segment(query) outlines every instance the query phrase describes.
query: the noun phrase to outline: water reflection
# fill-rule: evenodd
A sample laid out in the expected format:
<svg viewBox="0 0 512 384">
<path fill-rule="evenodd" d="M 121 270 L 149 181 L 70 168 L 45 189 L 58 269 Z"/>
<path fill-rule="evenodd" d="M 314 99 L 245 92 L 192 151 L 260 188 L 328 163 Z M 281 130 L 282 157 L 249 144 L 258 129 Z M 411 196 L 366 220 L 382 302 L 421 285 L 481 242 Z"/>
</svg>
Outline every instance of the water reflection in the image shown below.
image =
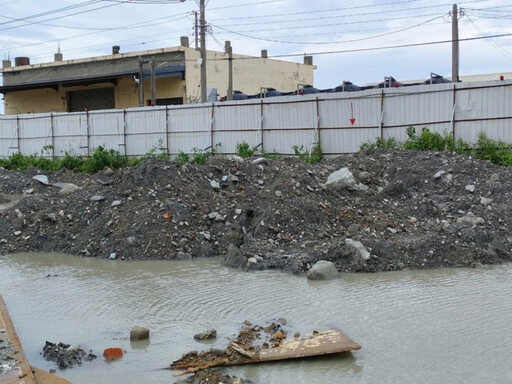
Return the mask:
<svg viewBox="0 0 512 384">
<path fill-rule="evenodd" d="M 115 383 L 172 383 L 171 372 L 162 369 L 186 352 L 226 346 L 228 338 L 235 335 L 244 319 L 260 325 L 283 316 L 288 322 L 287 329 L 305 334 L 313 329 L 339 328 L 363 346 L 362 350 L 349 354 L 275 363 L 226 368 L 222 371 L 249 378 L 257 383 L 335 383 L 388 382 L 457 383 L 512 382 L 512 373 L 508 360 L 512 346 L 508 333 L 512 301 L 512 269 L 511 265 L 474 270 L 452 269 L 374 274 L 346 274 L 336 281 L 319 282 L 274 271 L 247 273 L 223 267 L 217 259 L 201 259 L 190 262 L 134 262 L 110 261 L 53 254 L 22 254 L 0 257 L 0 291 L 6 301 L 31 364 L 49 369 L 54 367 L 39 355 L 45 340 L 78 344 L 100 355 L 105 347 L 121 347 L 127 351 L 122 360 L 107 365 L 100 359 L 60 373 L 74 383 L 108 382 Z M 129 341 L 129 331 L 135 324 L 151 329 L 150 342 Z M 218 339 L 208 343 L 196 343 L 193 334 L 212 328 L 217 329 Z"/>
</svg>

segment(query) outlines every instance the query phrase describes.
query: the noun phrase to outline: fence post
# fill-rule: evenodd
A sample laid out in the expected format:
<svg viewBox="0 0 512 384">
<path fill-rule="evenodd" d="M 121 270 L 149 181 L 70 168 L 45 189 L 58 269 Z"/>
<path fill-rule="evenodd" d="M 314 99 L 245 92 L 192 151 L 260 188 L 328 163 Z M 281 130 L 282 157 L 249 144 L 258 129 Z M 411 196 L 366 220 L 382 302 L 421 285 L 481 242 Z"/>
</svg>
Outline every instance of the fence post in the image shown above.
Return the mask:
<svg viewBox="0 0 512 384">
<path fill-rule="evenodd" d="M 54 117 L 53 113 L 50 113 L 51 125 L 51 158 L 53 162 L 55 155 L 55 151 L 54 147 L 55 143 L 54 130 Z"/>
<path fill-rule="evenodd" d="M 455 116 L 456 110 L 456 94 L 457 90 L 456 88 L 456 84 L 454 84 L 453 87 L 453 107 L 451 121 L 451 132 L 454 142 L 456 141 L 456 132 L 455 128 L 456 122 Z"/>
<path fill-rule="evenodd" d="M 383 129 L 384 110 L 384 102 L 385 94 L 384 89 L 382 89 L 381 94 L 381 114 L 380 118 L 379 129 L 380 137 L 382 141 L 384 140 L 384 136 L 383 132 L 384 128 Z"/>
<path fill-rule="evenodd" d="M 22 153 L 21 152 L 20 145 L 21 144 L 20 137 L 20 127 L 19 116 L 17 116 L 16 132 L 17 138 L 17 146 L 18 154 Z"/>
<path fill-rule="evenodd" d="M 87 142 L 87 157 L 90 157 L 90 129 L 89 114 L 87 109 L 86 112 L 86 124 Z"/>
<path fill-rule="evenodd" d="M 169 108 L 167 104 L 165 107 L 165 114 L 166 118 L 165 125 L 166 148 L 166 156 L 169 157 L 170 155 L 170 147 L 169 143 L 170 139 L 170 133 L 169 114 Z"/>
<path fill-rule="evenodd" d="M 262 98 L 260 101 L 260 140 L 261 152 L 264 153 L 264 112 L 263 107 L 264 103 Z"/>
<path fill-rule="evenodd" d="M 316 100 L 316 116 L 317 120 L 316 129 L 316 140 L 321 149 L 321 147 L 320 124 L 320 118 L 319 99 L 317 95 Z"/>
<path fill-rule="evenodd" d="M 126 158 L 127 156 L 128 151 L 127 148 L 127 143 L 126 122 L 126 116 L 127 112 L 126 109 L 123 109 L 123 138 L 124 154 Z"/>
<path fill-rule="evenodd" d="M 215 119 L 214 113 L 214 109 L 215 105 L 213 102 L 212 104 L 211 118 L 210 127 L 210 143 L 211 147 L 212 155 L 215 154 L 214 141 L 214 117 Z"/>
</svg>

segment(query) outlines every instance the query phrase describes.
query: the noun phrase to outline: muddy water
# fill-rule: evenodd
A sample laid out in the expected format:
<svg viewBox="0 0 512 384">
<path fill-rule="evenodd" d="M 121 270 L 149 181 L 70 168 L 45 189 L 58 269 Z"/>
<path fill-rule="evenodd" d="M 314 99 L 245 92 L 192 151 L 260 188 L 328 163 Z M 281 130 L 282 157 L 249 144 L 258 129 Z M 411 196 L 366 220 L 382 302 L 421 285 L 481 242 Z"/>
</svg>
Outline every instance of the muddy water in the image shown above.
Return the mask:
<svg viewBox="0 0 512 384">
<path fill-rule="evenodd" d="M 235 335 L 239 326 L 245 319 L 261 324 L 278 317 L 287 318 L 289 330 L 303 332 L 314 329 L 339 328 L 362 345 L 363 349 L 352 354 L 306 360 L 222 369 L 225 373 L 235 374 L 262 383 L 512 383 L 512 330 L 512 265 L 466 270 L 456 269 L 374 274 L 349 274 L 336 281 L 317 282 L 278 272 L 247 273 L 223 267 L 218 259 L 203 259 L 190 262 L 135 262 L 109 261 L 54 254 L 21 254 L 0 257 L 0 291 L 6 301 L 29 360 L 34 365 L 47 369 L 55 367 L 40 356 L 45 340 L 78 344 L 99 354 L 107 347 L 121 347 L 127 351 L 122 360 L 106 363 L 101 359 L 58 373 L 75 383 L 173 383 L 172 373 L 161 369 L 186 351 L 226 346 L 226 338 Z M 151 328 L 150 343 L 131 343 L 127 336 L 134 324 Z M 219 336 L 217 342 L 200 344 L 193 340 L 192 334 L 216 327 Z"/>
</svg>

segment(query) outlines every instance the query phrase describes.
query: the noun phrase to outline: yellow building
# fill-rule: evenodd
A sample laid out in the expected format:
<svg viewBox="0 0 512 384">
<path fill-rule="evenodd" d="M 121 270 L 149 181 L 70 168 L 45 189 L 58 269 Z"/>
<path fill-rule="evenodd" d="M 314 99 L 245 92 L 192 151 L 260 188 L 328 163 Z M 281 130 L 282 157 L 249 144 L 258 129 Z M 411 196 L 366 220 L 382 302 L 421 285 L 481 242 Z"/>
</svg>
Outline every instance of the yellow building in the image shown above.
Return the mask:
<svg viewBox="0 0 512 384">
<path fill-rule="evenodd" d="M 193 48 L 188 48 L 188 38 L 182 38 L 181 46 L 128 53 L 118 53 L 118 47 L 114 47 L 111 55 L 63 61 L 61 54 L 55 54 L 55 62 L 30 65 L 28 58 L 17 58 L 13 67 L 10 61 L 3 61 L 3 67 L 0 71 L 3 76 L 3 84 L 0 88 L 0 93 L 4 93 L 4 106 L 5 114 L 56 112 L 68 112 L 103 109 L 122 109 L 152 104 L 151 72 L 154 64 L 155 94 L 155 105 L 171 105 L 193 103 L 200 101 L 200 52 Z M 305 64 L 301 64 L 265 58 L 266 53 L 262 50 L 262 57 L 233 55 L 233 89 L 249 94 L 258 94 L 262 88 L 274 88 L 282 92 L 293 92 L 301 84 L 313 85 L 313 72 L 315 68 L 310 57 L 304 57 Z M 216 89 L 219 95 L 227 95 L 229 72 L 228 55 L 223 52 L 207 51 L 207 90 Z M 142 73 L 143 95 L 139 89 L 141 73 Z"/>
</svg>

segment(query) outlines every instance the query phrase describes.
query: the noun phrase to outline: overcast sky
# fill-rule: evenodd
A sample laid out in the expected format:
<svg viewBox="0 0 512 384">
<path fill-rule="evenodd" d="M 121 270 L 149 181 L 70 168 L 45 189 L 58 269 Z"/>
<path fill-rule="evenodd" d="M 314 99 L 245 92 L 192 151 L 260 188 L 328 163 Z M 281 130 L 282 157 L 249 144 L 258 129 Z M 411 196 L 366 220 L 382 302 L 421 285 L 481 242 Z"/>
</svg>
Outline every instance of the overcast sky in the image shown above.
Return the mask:
<svg viewBox="0 0 512 384">
<path fill-rule="evenodd" d="M 222 51 L 225 40 L 231 40 L 234 53 L 259 56 L 262 49 L 268 49 L 269 56 L 302 63 L 304 54 L 312 55 L 318 68 L 315 73 L 315 86 L 319 88 L 332 88 L 347 80 L 359 85 L 382 81 L 385 76 L 393 76 L 399 81 L 428 78 L 431 72 L 451 77 L 451 47 L 449 43 L 429 44 L 451 40 L 451 18 L 452 2 L 441 0 L 362 0 L 358 1 L 334 0 L 207 0 L 206 19 L 211 28 L 207 43 L 208 49 Z M 179 45 L 179 36 L 189 36 L 193 46 L 194 26 L 193 12 L 199 8 L 196 0 L 175 1 L 169 0 L 92 0 L 88 1 L 54 0 L 0 0 L 0 48 L 2 59 L 27 56 L 35 63 L 50 62 L 59 46 L 65 60 L 109 54 L 113 45 L 120 45 L 122 53 Z M 512 5 L 510 0 L 480 0 L 459 2 L 459 19 L 460 39 L 483 38 L 460 42 L 460 75 L 512 72 L 512 36 L 490 37 L 489 36 L 512 34 Z M 418 45 L 406 47 L 385 49 L 381 48 L 407 45 Z"/>
</svg>

